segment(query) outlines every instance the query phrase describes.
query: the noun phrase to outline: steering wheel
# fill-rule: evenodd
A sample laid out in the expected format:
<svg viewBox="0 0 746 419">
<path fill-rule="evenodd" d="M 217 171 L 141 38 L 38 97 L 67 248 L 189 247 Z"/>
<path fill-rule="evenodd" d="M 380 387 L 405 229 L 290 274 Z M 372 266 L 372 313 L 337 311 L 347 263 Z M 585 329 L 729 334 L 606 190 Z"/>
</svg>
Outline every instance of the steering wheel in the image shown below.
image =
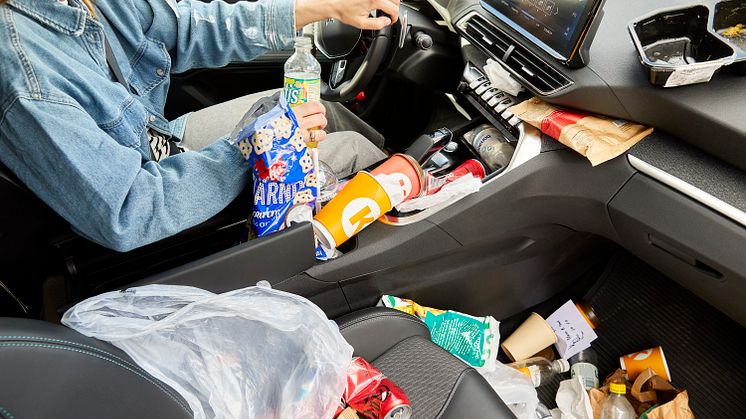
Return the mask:
<svg viewBox="0 0 746 419">
<path fill-rule="evenodd" d="M 321 86 L 321 98 L 328 101 L 342 102 L 352 100 L 359 92 L 363 90 L 372 79 L 388 55 L 391 44 L 393 29 L 391 25 L 373 33 L 373 39 L 362 62 L 353 75 L 347 75 L 347 57 L 351 55 L 361 41 L 363 31 L 333 19 L 329 19 L 315 23 L 314 38 L 317 49 L 325 56 L 334 61 L 328 82 L 322 79 Z"/>
</svg>

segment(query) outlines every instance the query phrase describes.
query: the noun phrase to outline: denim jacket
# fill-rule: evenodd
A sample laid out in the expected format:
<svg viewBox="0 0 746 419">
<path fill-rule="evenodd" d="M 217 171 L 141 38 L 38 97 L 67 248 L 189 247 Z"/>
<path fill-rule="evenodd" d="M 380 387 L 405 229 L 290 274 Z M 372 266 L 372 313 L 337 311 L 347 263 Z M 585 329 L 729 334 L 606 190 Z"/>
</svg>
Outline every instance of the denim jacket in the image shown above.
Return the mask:
<svg viewBox="0 0 746 419">
<path fill-rule="evenodd" d="M 121 252 L 159 240 L 207 220 L 229 204 L 247 183 L 247 169 L 237 149 L 224 138 L 201 150 L 178 154 L 156 162 L 151 159 L 146 130 L 152 129 L 169 136 L 183 134 L 185 118 L 169 122 L 163 116 L 170 75 L 198 67 L 221 67 L 233 61 L 248 61 L 266 51 L 290 46 L 295 32 L 294 0 L 243 1 L 232 5 L 219 1 L 204 3 L 194 0 L 96 0 L 97 20 L 93 19 L 79 0 L 70 0 L 70 6 L 59 4 L 57 0 L 11 0 L 0 9 L 0 160 L 47 204 L 71 224 L 80 235 Z M 117 83 L 105 60 L 104 33 L 130 88 Z"/>
</svg>

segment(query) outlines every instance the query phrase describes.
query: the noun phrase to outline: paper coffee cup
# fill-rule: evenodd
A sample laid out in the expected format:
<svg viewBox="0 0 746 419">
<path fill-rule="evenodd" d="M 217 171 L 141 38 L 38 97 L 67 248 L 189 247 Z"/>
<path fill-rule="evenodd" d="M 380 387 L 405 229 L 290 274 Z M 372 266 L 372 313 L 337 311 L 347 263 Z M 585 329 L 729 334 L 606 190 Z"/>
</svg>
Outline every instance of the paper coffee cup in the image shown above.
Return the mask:
<svg viewBox="0 0 746 419">
<path fill-rule="evenodd" d="M 418 162 L 410 156 L 398 153 L 393 155 L 387 160 L 372 171 L 371 174 L 375 176 L 383 174 L 397 176 L 399 185 L 404 191 L 405 201 L 419 196 L 423 193 L 425 182 L 425 174 Z"/>
<path fill-rule="evenodd" d="M 553 344 L 557 342 L 557 337 L 552 329 L 546 321 L 541 316 L 536 313 L 532 313 L 517 330 L 504 341 L 501 346 L 503 350 L 512 361 L 519 361 L 527 359 Z"/>
<path fill-rule="evenodd" d="M 358 233 L 386 213 L 391 210 L 393 206 L 389 195 L 379 181 L 372 174 L 365 172 L 360 172 L 330 201 L 325 205 L 314 218 L 313 225 L 319 239 L 328 242 L 328 248 L 337 247 Z"/>
<path fill-rule="evenodd" d="M 663 350 L 661 345 L 653 348 L 638 352 L 633 353 L 620 357 L 620 365 L 622 369 L 626 370 L 630 380 L 635 380 L 637 376 L 648 368 L 650 368 L 659 376 L 670 382 L 671 376 Z"/>
</svg>

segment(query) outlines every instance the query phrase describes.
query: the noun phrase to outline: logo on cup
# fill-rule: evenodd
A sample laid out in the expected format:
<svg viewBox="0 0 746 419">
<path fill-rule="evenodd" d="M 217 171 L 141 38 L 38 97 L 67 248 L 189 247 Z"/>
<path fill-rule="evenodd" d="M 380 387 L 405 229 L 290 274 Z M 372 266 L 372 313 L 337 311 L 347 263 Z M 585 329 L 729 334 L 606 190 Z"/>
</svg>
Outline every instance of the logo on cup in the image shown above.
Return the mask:
<svg viewBox="0 0 746 419">
<path fill-rule="evenodd" d="M 388 175 L 391 178 L 395 180 L 399 184 L 401 188 L 404 193 L 404 197 L 408 197 L 412 191 L 413 186 L 411 181 L 409 177 L 402 173 L 393 173 Z"/>
<path fill-rule="evenodd" d="M 369 198 L 360 197 L 353 200 L 347 204 L 342 212 L 342 227 L 345 233 L 348 237 L 352 237 L 369 224 L 373 222 L 381 216 L 381 209 L 378 203 Z"/>
<path fill-rule="evenodd" d="M 629 356 L 633 359 L 637 361 L 641 361 L 646 359 L 653 353 L 653 349 L 650 349 L 635 353 Z"/>
</svg>

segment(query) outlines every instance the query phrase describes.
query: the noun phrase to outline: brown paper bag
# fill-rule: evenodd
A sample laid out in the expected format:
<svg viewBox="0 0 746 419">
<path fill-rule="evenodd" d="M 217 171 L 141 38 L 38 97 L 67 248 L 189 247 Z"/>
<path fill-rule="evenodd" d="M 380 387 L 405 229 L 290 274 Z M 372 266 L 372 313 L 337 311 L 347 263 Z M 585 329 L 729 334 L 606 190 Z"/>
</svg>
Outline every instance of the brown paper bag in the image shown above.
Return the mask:
<svg viewBox="0 0 746 419">
<path fill-rule="evenodd" d="M 680 393 L 670 402 L 656 408 L 646 415 L 648 419 L 694 419 L 694 415 L 689 406 L 689 400 L 687 391 L 685 390 Z"/>
<path fill-rule="evenodd" d="M 611 382 L 622 383 L 626 383 L 627 391 L 625 395 L 627 399 L 638 414 L 639 415 L 649 408 L 649 406 L 645 407 L 640 405 L 642 404 L 630 394 L 632 385 L 626 378 L 626 371 L 618 369 L 604 379 L 603 385 L 599 388 L 589 390 L 589 396 L 594 418 L 595 419 L 600 419 L 601 415 L 601 411 L 604 403 L 608 397 L 610 390 L 609 390 Z"/>
<path fill-rule="evenodd" d="M 619 156 L 628 150 L 635 144 L 653 132 L 653 128 L 622 120 L 618 120 L 573 110 L 560 108 L 549 104 L 537 98 L 532 98 L 510 108 L 509 111 L 525 122 L 541 130 L 541 131 L 584 156 L 595 166 Z"/>
<path fill-rule="evenodd" d="M 640 404 L 640 408 L 646 411 L 656 404 L 660 405 L 646 414 L 648 419 L 694 419 L 693 413 L 689 407 L 688 402 L 688 393 L 684 390 L 680 390 L 676 388 L 666 380 L 656 374 L 652 369 L 648 368 L 640 374 L 632 385 L 631 394 Z"/>
<path fill-rule="evenodd" d="M 359 419 L 359 417 L 354 409 L 350 407 L 348 407 L 342 412 L 340 414 L 337 418 L 338 419 Z"/>
</svg>

